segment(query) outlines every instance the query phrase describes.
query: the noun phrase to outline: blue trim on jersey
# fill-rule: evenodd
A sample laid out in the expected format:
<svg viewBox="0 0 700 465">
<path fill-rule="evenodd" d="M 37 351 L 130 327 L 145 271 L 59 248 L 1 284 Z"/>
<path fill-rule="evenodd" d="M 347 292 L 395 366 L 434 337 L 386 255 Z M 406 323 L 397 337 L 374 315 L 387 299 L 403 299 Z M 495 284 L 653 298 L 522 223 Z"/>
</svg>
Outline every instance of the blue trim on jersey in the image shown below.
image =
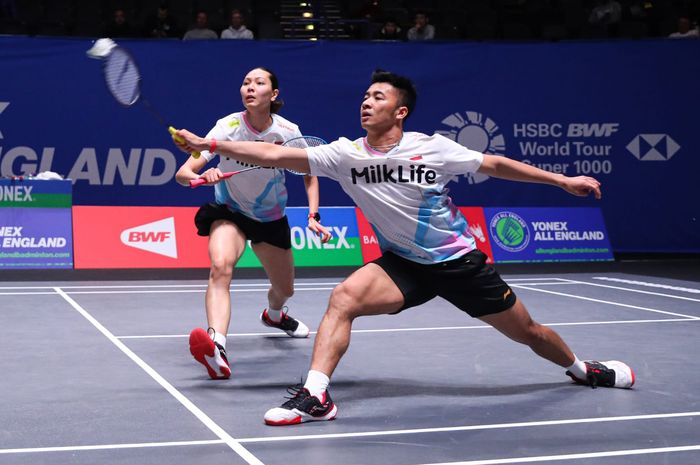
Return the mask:
<svg viewBox="0 0 700 465">
<path fill-rule="evenodd" d="M 377 238 L 379 247 L 382 252 L 390 251 L 404 257 L 410 257 L 414 256 L 409 249 L 400 248 L 397 244 L 388 241 L 379 231 L 375 226 L 370 224 L 374 231 Z"/>
<path fill-rule="evenodd" d="M 219 204 L 227 205 L 232 211 L 242 212 L 240 205 L 234 200 L 228 191 L 224 182 L 215 185 L 215 201 Z"/>
<path fill-rule="evenodd" d="M 277 175 L 271 180 L 270 180 L 261 193 L 255 200 L 256 205 L 253 209 L 253 212 L 256 217 L 262 220 L 278 219 L 276 214 L 281 213 L 283 216 L 286 207 L 287 199 L 287 192 L 286 187 L 283 181 L 284 178 L 280 179 L 281 175 Z M 268 197 L 273 189 L 278 192 L 275 201 L 276 205 L 274 215 L 269 215 L 270 210 L 269 205 L 265 205 L 264 202 L 265 198 Z M 279 187 L 283 188 L 280 191 Z"/>
<path fill-rule="evenodd" d="M 431 219 L 433 215 L 433 211 L 437 211 L 436 205 L 440 203 L 442 200 L 439 194 L 439 190 L 434 190 L 431 192 L 437 192 L 438 194 L 427 198 L 424 195 L 424 201 L 420 207 L 419 207 L 417 220 L 418 222 L 415 235 L 415 243 L 427 251 L 426 246 L 426 237 L 429 232 L 431 223 Z"/>
</svg>

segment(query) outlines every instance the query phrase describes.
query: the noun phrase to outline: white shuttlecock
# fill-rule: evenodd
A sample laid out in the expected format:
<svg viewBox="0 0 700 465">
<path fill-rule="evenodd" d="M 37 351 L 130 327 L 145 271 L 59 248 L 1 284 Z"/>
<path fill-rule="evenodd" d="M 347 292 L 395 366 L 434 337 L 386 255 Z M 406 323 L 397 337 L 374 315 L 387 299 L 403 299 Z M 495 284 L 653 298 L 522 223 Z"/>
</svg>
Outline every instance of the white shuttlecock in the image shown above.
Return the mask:
<svg viewBox="0 0 700 465">
<path fill-rule="evenodd" d="M 115 42 L 108 38 L 100 38 L 94 42 L 93 46 L 86 52 L 89 57 L 97 59 L 101 59 L 106 57 L 111 51 L 111 50 L 117 46 Z"/>
</svg>

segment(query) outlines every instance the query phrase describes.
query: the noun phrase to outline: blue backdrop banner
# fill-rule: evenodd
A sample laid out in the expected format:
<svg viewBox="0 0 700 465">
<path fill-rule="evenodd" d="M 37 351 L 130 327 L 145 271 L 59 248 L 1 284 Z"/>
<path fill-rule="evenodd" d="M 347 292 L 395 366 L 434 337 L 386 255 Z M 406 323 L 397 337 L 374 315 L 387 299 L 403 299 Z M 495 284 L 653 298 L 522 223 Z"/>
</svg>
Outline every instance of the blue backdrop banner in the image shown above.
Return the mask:
<svg viewBox="0 0 700 465">
<path fill-rule="evenodd" d="M 614 252 L 700 252 L 699 208 L 692 190 L 700 164 L 696 111 L 699 105 L 700 41 L 634 41 L 559 43 L 406 43 L 258 41 L 170 41 L 124 40 L 122 45 L 132 52 L 141 69 L 143 95 L 172 124 L 205 134 L 221 116 L 243 109 L 238 89 L 246 72 L 257 66 L 267 66 L 279 76 L 281 96 L 286 103 L 280 114 L 298 124 L 304 134 L 316 135 L 330 141 L 342 136 L 354 138 L 364 135 L 359 123 L 360 102 L 375 67 L 402 73 L 416 80 L 419 96 L 415 113 L 407 121 L 406 130 L 442 134 L 475 150 L 499 154 L 562 174 L 595 176 L 603 183 L 603 200 L 574 197 L 554 187 L 513 183 L 479 175 L 464 177 L 450 187 L 457 205 L 533 207 L 601 207 Z M 103 81 L 100 62 L 85 56 L 92 40 L 1 37 L 0 44 L 0 174 L 5 177 L 50 170 L 73 179 L 73 200 L 76 205 L 197 205 L 212 199 L 212 189 L 187 189 L 175 184 L 174 173 L 185 158 L 173 145 L 163 127 L 140 103 L 131 108 L 122 108 L 110 96 Z M 321 205 L 352 205 L 350 200 L 333 181 L 321 180 Z M 306 201 L 301 178 L 289 177 L 290 205 L 304 205 Z"/>
<path fill-rule="evenodd" d="M 498 263 L 515 262 L 593 261 L 608 261 L 613 259 L 612 252 L 601 213 L 598 208 L 519 208 L 499 207 L 484 209 L 485 217 L 489 230 L 494 261 Z"/>
</svg>

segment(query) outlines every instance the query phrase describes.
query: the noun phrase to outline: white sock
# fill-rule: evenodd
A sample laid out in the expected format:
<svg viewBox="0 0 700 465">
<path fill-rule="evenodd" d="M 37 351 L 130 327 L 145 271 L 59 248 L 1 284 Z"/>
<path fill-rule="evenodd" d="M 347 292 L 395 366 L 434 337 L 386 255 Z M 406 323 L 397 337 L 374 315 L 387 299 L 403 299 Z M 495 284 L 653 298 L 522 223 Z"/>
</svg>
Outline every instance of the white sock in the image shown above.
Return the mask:
<svg viewBox="0 0 700 465">
<path fill-rule="evenodd" d="M 226 343 L 226 336 L 227 335 L 216 332 L 215 331 L 212 337 L 212 338 L 215 343 L 217 343 L 222 346 L 225 351 Z"/>
<path fill-rule="evenodd" d="M 276 322 L 280 322 L 282 317 L 282 309 L 279 309 L 275 310 L 271 308 L 267 309 L 268 316 L 272 321 Z"/>
<path fill-rule="evenodd" d="M 578 379 L 585 380 L 587 372 L 586 366 L 584 362 L 580 361 L 576 355 L 574 354 L 575 359 L 574 363 L 570 366 L 565 368 L 570 372 Z"/>
<path fill-rule="evenodd" d="M 323 373 L 319 371 L 313 370 L 309 370 L 306 381 L 304 386 L 310 393 L 310 394 L 315 396 L 321 400 L 329 384 L 330 380 L 328 376 Z"/>
</svg>

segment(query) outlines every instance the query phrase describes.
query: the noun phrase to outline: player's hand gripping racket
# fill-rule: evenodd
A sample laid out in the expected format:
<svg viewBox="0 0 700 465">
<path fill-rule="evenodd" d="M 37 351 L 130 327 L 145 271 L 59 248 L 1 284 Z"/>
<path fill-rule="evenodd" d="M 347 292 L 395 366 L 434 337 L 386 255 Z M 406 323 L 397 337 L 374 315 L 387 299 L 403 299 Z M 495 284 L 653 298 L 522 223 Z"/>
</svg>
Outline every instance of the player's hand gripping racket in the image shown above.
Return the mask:
<svg viewBox="0 0 700 465">
<path fill-rule="evenodd" d="M 104 78 L 110 92 L 117 102 L 128 108 L 140 100 L 146 108 L 160 123 L 166 127 L 171 135 L 177 140 L 176 129 L 167 123 L 160 113 L 155 110 L 148 100 L 141 98 L 140 86 L 141 76 L 135 61 L 129 52 L 109 39 L 99 39 L 88 53 L 91 56 L 102 59 Z M 191 155 L 195 158 L 199 158 L 200 152 L 192 152 Z"/>
<path fill-rule="evenodd" d="M 327 144 L 327 142 L 319 137 L 311 136 L 302 136 L 287 140 L 282 146 L 301 148 L 313 147 Z M 256 166 L 232 172 L 223 172 L 222 179 L 229 178 L 238 174 L 262 168 L 261 166 Z M 190 181 L 190 187 L 194 188 L 206 184 L 207 182 L 205 178 L 198 178 Z M 290 173 L 297 175 L 306 175 L 307 173 L 298 172 L 293 170 L 287 169 Z"/>
</svg>

